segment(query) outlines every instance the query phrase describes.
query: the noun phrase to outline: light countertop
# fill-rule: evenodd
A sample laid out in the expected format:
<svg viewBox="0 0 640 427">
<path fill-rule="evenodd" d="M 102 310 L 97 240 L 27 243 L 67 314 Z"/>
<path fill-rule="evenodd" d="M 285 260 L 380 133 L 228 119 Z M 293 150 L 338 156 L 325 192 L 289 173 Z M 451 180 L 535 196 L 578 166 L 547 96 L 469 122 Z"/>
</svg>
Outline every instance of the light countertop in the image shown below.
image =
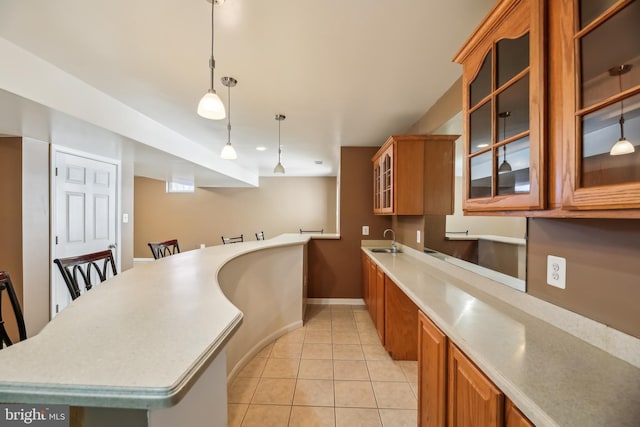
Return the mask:
<svg viewBox="0 0 640 427">
<path fill-rule="evenodd" d="M 640 369 L 598 348 L 471 285 L 451 272 L 454 267 L 446 266 L 445 262 L 410 249 L 398 254 L 374 253 L 364 247 L 362 248 L 384 271 L 420 308 L 538 427 L 549 426 L 585 427 L 620 426 L 636 427 L 640 425 Z M 506 292 L 517 292 L 517 298 L 533 298 L 504 287 Z M 468 280 L 471 273 L 465 273 Z"/>
<path fill-rule="evenodd" d="M 188 390 L 208 364 L 220 351 L 241 322 L 242 314 L 223 294 L 217 281 L 218 272 L 225 263 L 241 255 L 263 249 L 307 243 L 312 235 L 286 234 L 267 240 L 215 246 L 181 253 L 152 262 L 143 263 L 108 280 L 73 302 L 59 314 L 38 334 L 22 342 L 0 351 L 0 402 L 37 403 L 148 409 L 174 405 Z"/>
</svg>

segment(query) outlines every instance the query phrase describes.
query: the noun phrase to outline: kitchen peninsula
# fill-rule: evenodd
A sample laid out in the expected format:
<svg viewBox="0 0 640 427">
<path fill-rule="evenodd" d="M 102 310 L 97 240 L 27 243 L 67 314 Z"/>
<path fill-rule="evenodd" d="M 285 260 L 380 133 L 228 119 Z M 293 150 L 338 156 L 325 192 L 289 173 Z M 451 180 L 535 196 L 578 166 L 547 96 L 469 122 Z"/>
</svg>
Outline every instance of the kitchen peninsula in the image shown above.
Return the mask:
<svg viewBox="0 0 640 427">
<path fill-rule="evenodd" d="M 311 238 L 332 238 L 328 235 L 321 236 L 286 234 L 269 240 L 217 246 L 185 252 L 137 266 L 110 279 L 76 300 L 50 322 L 39 334 L 0 352 L 0 402 L 59 404 L 80 407 L 78 424 L 86 427 L 116 425 L 162 427 L 167 426 L 226 426 L 226 386 L 228 373 L 245 357 L 250 357 L 269 341 L 303 324 L 306 245 Z"/>
</svg>

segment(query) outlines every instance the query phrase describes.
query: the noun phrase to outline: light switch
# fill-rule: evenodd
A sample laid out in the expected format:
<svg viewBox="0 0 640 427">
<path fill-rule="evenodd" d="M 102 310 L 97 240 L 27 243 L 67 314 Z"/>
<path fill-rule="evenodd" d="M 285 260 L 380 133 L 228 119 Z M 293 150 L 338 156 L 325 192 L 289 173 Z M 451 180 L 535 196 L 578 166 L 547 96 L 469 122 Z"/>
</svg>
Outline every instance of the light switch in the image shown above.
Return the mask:
<svg viewBox="0 0 640 427">
<path fill-rule="evenodd" d="M 129 222 L 129 217 L 128 213 L 123 213 L 122 218 L 122 222 L 126 224 L 127 223 Z"/>
</svg>

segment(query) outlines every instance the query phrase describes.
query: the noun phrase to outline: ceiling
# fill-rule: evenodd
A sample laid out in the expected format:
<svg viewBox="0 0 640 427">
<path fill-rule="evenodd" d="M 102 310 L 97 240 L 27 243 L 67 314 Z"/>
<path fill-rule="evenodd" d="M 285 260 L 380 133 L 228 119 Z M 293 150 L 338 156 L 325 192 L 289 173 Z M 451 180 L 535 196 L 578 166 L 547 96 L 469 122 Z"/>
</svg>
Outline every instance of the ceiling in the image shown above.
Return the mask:
<svg viewBox="0 0 640 427">
<path fill-rule="evenodd" d="M 231 141 L 239 155 L 233 168 L 222 168 L 219 160 L 203 168 L 234 177 L 235 169 L 254 176 L 270 176 L 277 161 L 278 123 L 273 117 L 277 112 L 287 116 L 281 124 L 282 161 L 288 176 L 336 176 L 339 169 L 339 146 L 381 145 L 389 134 L 406 132 L 461 75 L 461 67 L 450 60 L 493 5 L 496 0 L 327 0 L 323 1 L 295 0 L 229 0 L 215 7 L 215 89 L 227 105 L 227 88 L 220 83 L 221 76 L 233 76 L 239 83 L 231 91 Z M 114 0 L 108 1 L 66 0 L 48 1 L 0 0 L 0 37 L 138 112 L 142 118 L 179 135 L 181 145 L 197 144 L 205 150 L 198 157 L 218 156 L 227 139 L 227 122 L 206 120 L 196 114 L 197 103 L 208 88 L 211 33 L 211 4 L 205 0 Z M 153 164 L 153 142 L 126 135 L 145 146 L 137 150 L 136 174 L 154 177 Z M 199 160 L 185 159 L 177 152 L 162 156 L 167 162 L 175 161 L 181 167 Z M 100 126 L 119 134 L 122 130 L 105 122 Z"/>
</svg>

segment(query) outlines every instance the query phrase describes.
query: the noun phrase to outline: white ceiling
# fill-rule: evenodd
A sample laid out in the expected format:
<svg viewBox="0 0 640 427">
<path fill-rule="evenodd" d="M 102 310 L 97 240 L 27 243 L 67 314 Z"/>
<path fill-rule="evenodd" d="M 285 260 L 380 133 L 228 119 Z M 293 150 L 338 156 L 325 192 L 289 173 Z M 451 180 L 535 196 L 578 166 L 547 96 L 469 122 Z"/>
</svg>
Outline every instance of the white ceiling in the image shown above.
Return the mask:
<svg viewBox="0 0 640 427">
<path fill-rule="evenodd" d="M 462 69 L 450 59 L 494 4 L 496 0 L 271 0 L 229 0 L 216 7 L 215 37 L 216 89 L 226 104 L 227 89 L 219 82 L 222 75 L 235 77 L 239 84 L 231 90 L 231 140 L 238 153 L 237 167 L 257 176 L 270 176 L 277 160 L 277 112 L 288 116 L 282 123 L 282 161 L 289 176 L 329 176 L 338 174 L 339 146 L 381 145 L 389 134 L 406 132 L 460 75 Z M 218 156 L 227 138 L 226 122 L 203 119 L 195 113 L 197 103 L 209 86 L 210 24 L 211 5 L 205 0 L 105 0 L 0 0 L 0 37 L 86 83 L 194 143 L 201 145 L 213 156 Z M 152 151 L 140 149 L 135 174 L 153 175 L 148 157 Z M 267 146 L 267 151 L 256 151 L 256 146 Z"/>
</svg>

